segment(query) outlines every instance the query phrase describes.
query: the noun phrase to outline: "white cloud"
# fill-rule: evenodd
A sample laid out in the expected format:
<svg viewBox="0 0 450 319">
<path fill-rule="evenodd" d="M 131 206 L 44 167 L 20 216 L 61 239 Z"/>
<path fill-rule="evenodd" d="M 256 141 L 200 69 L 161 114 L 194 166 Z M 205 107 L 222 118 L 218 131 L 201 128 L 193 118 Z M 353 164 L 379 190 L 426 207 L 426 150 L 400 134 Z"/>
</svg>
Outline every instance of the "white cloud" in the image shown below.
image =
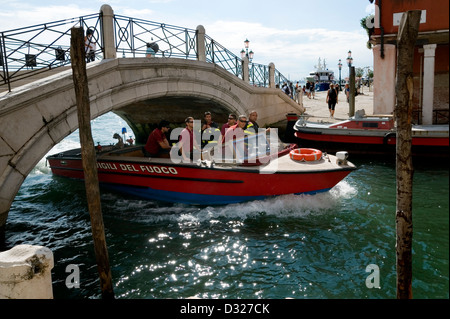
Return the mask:
<svg viewBox="0 0 450 319">
<path fill-rule="evenodd" d="M 154 16 L 154 11 L 147 9 L 143 9 L 139 10 L 139 9 L 128 8 L 124 8 L 120 14 L 129 17 L 138 18 L 150 20 L 149 17 L 151 17 L 153 14 Z"/>
<path fill-rule="evenodd" d="M 374 3 L 372 4 L 368 4 L 366 7 L 365 11 L 368 15 L 373 14 L 375 14 L 375 5 Z"/>
<path fill-rule="evenodd" d="M 94 8 L 80 7 L 74 4 L 64 5 L 55 5 L 42 7 L 38 6 L 31 7 L 28 5 L 23 5 L 17 2 L 15 2 L 8 11 L 8 8 L 1 13 L 2 18 L 0 22 L 0 30 L 8 30 L 39 24 L 87 15 L 98 12 L 100 8 Z"/>
<path fill-rule="evenodd" d="M 250 41 L 250 49 L 255 52 L 254 62 L 262 64 L 273 62 L 278 70 L 286 76 L 294 80 L 304 79 L 317 63 L 319 58 L 327 60 L 327 66 L 338 74 L 337 60 L 341 59 L 345 67 L 346 63 L 347 51 L 352 50 L 355 67 L 372 66 L 372 51 L 366 48 L 367 36 L 363 29 L 352 32 L 329 30 L 323 28 L 281 29 L 265 27 L 258 23 L 251 23 L 239 21 L 229 21 L 221 20 L 205 27 L 206 33 L 238 56 L 244 46 L 243 42 L 247 37 Z M 348 68 L 343 67 L 342 76 L 345 77 L 348 73 Z"/>
</svg>

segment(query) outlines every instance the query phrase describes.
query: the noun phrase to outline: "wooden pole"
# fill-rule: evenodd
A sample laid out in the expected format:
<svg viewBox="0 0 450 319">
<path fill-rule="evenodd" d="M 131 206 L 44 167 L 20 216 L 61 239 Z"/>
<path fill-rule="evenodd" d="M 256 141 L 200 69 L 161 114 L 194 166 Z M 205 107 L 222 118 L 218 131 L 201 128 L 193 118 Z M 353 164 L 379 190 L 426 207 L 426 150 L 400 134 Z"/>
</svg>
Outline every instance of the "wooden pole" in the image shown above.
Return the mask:
<svg viewBox="0 0 450 319">
<path fill-rule="evenodd" d="M 349 79 L 350 92 L 349 93 L 349 117 L 350 117 L 354 116 L 355 112 L 355 67 L 351 66 L 350 68 Z"/>
<path fill-rule="evenodd" d="M 413 170 L 411 149 L 412 135 L 412 111 L 414 50 L 420 22 L 421 11 L 416 10 L 404 13 L 399 28 L 397 42 L 398 55 L 397 58 L 397 77 L 396 90 L 397 104 L 395 110 L 395 115 L 397 123 L 396 154 L 397 201 L 396 206 L 396 248 L 397 270 L 397 299 L 408 299 L 412 298 L 412 238 L 413 232 L 412 209 L 412 198 Z"/>
<path fill-rule="evenodd" d="M 94 143 L 92 138 L 90 122 L 90 107 L 86 68 L 84 36 L 84 30 L 80 27 L 73 27 L 71 30 L 71 51 L 70 49 L 74 85 L 76 97 L 78 113 L 79 131 L 83 166 L 87 199 L 90 215 L 92 232 L 95 252 L 100 280 L 101 291 L 103 299 L 113 299 L 114 297 L 108 254 L 106 243 L 102 214 L 98 181 L 98 176 L 96 164 L 96 156 Z"/>
</svg>

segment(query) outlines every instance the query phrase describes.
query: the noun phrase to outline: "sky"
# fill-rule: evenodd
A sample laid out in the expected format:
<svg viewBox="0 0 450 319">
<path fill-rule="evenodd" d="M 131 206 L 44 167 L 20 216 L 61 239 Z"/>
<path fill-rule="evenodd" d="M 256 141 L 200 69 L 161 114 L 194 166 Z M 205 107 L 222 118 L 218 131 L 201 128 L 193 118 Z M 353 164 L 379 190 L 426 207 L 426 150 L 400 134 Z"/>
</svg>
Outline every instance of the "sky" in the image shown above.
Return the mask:
<svg viewBox="0 0 450 319">
<path fill-rule="evenodd" d="M 335 72 L 336 79 L 339 75 L 338 60 L 342 59 L 342 79 L 349 75 L 346 60 L 348 51 L 352 50 L 353 66 L 362 68 L 367 67 L 373 68 L 373 52 L 365 46 L 368 39 L 366 31 L 360 26 L 360 20 L 375 11 L 374 6 L 367 0 L 308 0 L 276 1 L 260 0 L 256 1 L 240 0 L 217 1 L 213 0 L 135 0 L 129 1 L 119 0 L 61 1 L 39 0 L 0 0 L 0 31 L 97 13 L 103 4 L 109 4 L 116 14 L 194 29 L 199 25 L 203 25 L 207 35 L 238 56 L 244 47 L 244 40 L 250 40 L 250 48 L 254 53 L 253 63 L 268 64 L 272 62 L 281 73 L 292 81 L 302 80 L 313 70 L 319 59 L 326 61 L 327 67 Z"/>
</svg>

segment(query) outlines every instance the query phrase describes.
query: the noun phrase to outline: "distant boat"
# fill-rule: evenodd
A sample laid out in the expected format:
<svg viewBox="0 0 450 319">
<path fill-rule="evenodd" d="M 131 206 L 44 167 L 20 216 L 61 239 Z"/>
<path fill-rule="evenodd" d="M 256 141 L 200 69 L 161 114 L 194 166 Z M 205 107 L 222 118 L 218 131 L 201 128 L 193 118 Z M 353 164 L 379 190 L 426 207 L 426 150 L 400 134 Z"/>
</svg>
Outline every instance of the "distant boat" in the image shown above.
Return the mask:
<svg viewBox="0 0 450 319">
<path fill-rule="evenodd" d="M 322 64 L 320 58 L 318 59 L 318 63 L 315 67 L 314 65 L 315 70 L 310 72 L 308 77 L 306 77 L 307 80 L 311 82 L 316 84 L 316 91 L 327 91 L 329 88 L 329 84 L 334 81 L 334 71 L 330 70 L 328 70 L 325 59 L 324 60 Z"/>
</svg>

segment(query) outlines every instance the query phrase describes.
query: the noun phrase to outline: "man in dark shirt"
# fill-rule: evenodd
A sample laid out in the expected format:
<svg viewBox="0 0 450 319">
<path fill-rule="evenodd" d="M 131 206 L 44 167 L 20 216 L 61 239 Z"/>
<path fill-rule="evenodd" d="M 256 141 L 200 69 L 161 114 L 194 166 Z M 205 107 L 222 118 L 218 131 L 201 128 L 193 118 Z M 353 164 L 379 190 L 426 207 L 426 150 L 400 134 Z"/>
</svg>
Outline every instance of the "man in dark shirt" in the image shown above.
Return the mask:
<svg viewBox="0 0 450 319">
<path fill-rule="evenodd" d="M 251 128 L 249 127 L 253 128 L 255 134 L 258 134 L 259 126 L 256 121 L 258 117 L 258 115 L 256 111 L 254 110 L 249 113 L 249 120 L 247 125 L 247 129 Z"/>
<path fill-rule="evenodd" d="M 203 148 L 210 143 L 217 143 L 219 139 L 220 135 L 220 130 L 218 124 L 212 120 L 212 116 L 210 111 L 204 113 L 204 121 L 202 125 L 201 131 L 202 135 L 202 148 Z"/>
<path fill-rule="evenodd" d="M 149 136 L 146 144 L 144 148 L 144 155 L 151 157 L 169 157 L 169 153 L 171 148 L 165 134 L 169 131 L 170 127 L 168 121 L 162 120 L 159 124 L 157 128 L 155 128 Z"/>
</svg>

